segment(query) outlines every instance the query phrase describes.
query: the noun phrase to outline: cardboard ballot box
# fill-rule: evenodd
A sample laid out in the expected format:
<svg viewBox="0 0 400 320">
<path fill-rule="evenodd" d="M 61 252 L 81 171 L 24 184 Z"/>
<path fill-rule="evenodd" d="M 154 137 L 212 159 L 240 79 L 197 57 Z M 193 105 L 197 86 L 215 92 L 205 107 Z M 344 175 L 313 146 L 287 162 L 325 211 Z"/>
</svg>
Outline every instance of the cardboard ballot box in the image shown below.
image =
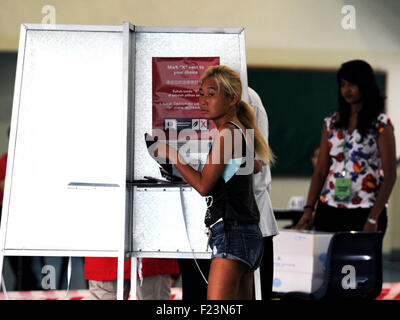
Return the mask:
<svg viewBox="0 0 400 320">
<path fill-rule="evenodd" d="M 273 291 L 280 292 L 299 291 L 309 293 L 313 292 L 321 286 L 324 276 L 326 255 L 330 241 L 334 233 L 310 231 L 304 231 L 286 230 L 281 232 L 273 238 L 274 252 L 274 268 Z"/>
</svg>

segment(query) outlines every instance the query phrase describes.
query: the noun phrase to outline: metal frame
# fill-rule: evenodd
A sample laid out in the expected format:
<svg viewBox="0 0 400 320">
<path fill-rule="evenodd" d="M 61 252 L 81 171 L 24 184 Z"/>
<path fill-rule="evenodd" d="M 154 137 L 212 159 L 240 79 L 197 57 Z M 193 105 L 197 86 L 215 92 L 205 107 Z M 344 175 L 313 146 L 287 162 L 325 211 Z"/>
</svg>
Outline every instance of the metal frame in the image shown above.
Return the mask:
<svg viewBox="0 0 400 320">
<path fill-rule="evenodd" d="M 26 30 L 36 30 L 59 31 L 68 31 L 99 32 L 119 32 L 119 33 L 124 31 L 124 26 L 128 22 L 124 22 L 123 26 L 119 26 L 97 25 L 79 25 L 57 24 L 36 24 L 26 23 L 21 25 L 21 31 L 23 27 Z"/>
<path fill-rule="evenodd" d="M 210 27 L 172 27 L 150 26 L 135 26 L 135 32 L 140 33 L 144 32 L 147 33 L 195 33 L 218 34 L 243 34 L 245 28 L 230 28 L 214 27 L 216 28 Z"/>
<path fill-rule="evenodd" d="M 131 94 L 133 91 L 131 81 L 134 78 L 132 74 L 131 64 L 132 46 L 131 48 L 130 34 L 133 27 L 129 22 L 124 22 L 123 27 L 123 55 L 124 53 L 123 62 L 124 64 L 123 69 L 124 77 L 123 81 L 124 87 L 124 103 L 128 111 L 127 124 L 127 168 L 126 166 L 127 172 L 126 177 L 129 178 L 132 173 L 130 160 L 131 158 L 131 140 L 132 142 L 130 128 L 135 126 L 132 120 L 133 109 L 131 111 L 132 99 Z M 131 200 L 133 196 L 132 190 L 130 190 L 127 185 L 126 193 L 125 215 L 123 219 L 123 224 L 121 221 L 121 244 L 118 259 L 117 282 L 117 300 L 123 300 L 124 265 L 124 261 L 127 256 L 131 246 L 130 235 L 129 231 L 131 226 L 131 214 L 132 204 Z"/>
<path fill-rule="evenodd" d="M 26 33 L 27 29 L 25 25 L 22 25 L 20 32 L 20 39 L 18 51 L 17 67 L 16 71 L 15 86 L 13 101 L 13 110 L 17 109 L 19 105 L 20 100 L 20 96 L 22 81 L 22 72 L 23 68 L 24 60 L 26 37 Z M 15 151 L 15 144 L 10 143 L 16 141 L 16 130 L 11 130 L 13 128 L 17 126 L 18 120 L 18 115 L 12 112 L 10 128 L 10 133 L 8 152 L 8 163 L 14 163 L 13 159 Z M 2 221 L 0 227 L 0 239 L 1 243 L 0 252 L 0 271 L 2 275 L 4 257 L 6 253 L 4 248 L 6 236 L 6 227 L 8 220 L 8 215 L 2 215 Z M 3 212 L 5 211 L 4 208 L 8 208 L 9 202 L 9 189 L 11 189 L 7 187 L 7 181 L 11 181 L 11 175 L 13 170 L 6 170 L 6 175 L 3 202 Z M 2 280 L 1 276 L 0 283 Z"/>
</svg>

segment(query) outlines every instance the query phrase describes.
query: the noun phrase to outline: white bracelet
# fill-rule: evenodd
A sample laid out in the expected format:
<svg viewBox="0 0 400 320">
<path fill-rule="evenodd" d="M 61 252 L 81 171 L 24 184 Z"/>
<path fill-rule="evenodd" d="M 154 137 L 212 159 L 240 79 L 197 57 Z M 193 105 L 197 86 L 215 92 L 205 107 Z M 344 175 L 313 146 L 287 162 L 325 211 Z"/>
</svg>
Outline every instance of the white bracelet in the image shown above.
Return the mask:
<svg viewBox="0 0 400 320">
<path fill-rule="evenodd" d="M 376 224 L 377 222 L 375 219 L 369 218 L 368 217 L 367 221 L 372 224 Z"/>
</svg>

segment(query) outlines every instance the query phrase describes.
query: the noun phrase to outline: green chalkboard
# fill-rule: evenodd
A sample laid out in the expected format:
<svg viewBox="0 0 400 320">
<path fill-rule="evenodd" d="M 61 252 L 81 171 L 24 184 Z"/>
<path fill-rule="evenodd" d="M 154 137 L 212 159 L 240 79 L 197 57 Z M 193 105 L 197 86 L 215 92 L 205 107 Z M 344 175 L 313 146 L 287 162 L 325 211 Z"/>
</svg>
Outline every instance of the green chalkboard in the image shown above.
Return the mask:
<svg viewBox="0 0 400 320">
<path fill-rule="evenodd" d="M 260 95 L 269 118 L 269 143 L 277 158 L 276 164 L 271 169 L 272 175 L 308 175 L 312 175 L 313 169 L 311 161 L 313 150 L 319 145 L 323 124 L 323 119 L 337 109 L 337 95 L 338 89 L 336 81 L 336 70 L 285 69 L 248 68 L 248 85 Z M 385 72 L 376 72 L 377 82 L 383 93 L 385 92 Z"/>
</svg>

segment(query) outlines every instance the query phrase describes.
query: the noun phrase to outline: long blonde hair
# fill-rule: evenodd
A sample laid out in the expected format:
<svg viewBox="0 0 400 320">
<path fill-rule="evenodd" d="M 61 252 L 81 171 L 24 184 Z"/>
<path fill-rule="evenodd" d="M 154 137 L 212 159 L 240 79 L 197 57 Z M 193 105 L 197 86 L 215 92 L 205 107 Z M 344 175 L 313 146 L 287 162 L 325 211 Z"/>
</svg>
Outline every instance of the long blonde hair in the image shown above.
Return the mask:
<svg viewBox="0 0 400 320">
<path fill-rule="evenodd" d="M 245 101 L 241 99 L 242 93 L 242 83 L 239 74 L 229 67 L 222 65 L 212 66 L 207 69 L 200 79 L 200 83 L 209 78 L 214 78 L 218 86 L 218 90 L 223 89 L 226 96 L 231 97 L 237 97 L 238 101 L 236 105 L 236 114 L 241 123 L 245 126 L 246 129 L 254 129 L 254 146 L 256 155 L 256 159 L 260 159 L 267 164 L 272 164 L 274 161 L 274 155 L 268 144 L 264 139 L 257 125 L 253 108 Z"/>
</svg>

